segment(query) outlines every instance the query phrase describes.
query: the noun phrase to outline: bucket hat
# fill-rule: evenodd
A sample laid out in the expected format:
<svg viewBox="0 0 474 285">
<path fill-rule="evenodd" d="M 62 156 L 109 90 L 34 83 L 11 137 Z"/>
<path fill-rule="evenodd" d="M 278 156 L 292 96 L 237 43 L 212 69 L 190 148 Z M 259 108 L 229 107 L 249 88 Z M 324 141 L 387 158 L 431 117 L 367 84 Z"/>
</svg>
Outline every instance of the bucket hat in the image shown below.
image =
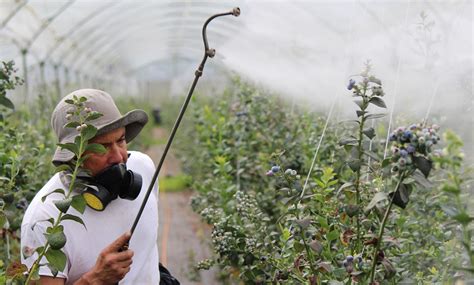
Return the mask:
<svg viewBox="0 0 474 285">
<path fill-rule="evenodd" d="M 121 114 L 112 97 L 107 93 L 103 91 L 95 89 L 80 89 L 65 96 L 58 104 L 55 108 L 52 114 L 51 123 L 58 140 L 61 144 L 74 142 L 74 138 L 80 133 L 74 128 L 67 128 L 63 127 L 69 122 L 66 118 L 67 112 L 72 106 L 65 101 L 73 98 L 74 95 L 78 97 L 86 97 L 85 106 L 94 111 L 100 112 L 103 116 L 90 122 L 93 125 L 99 130 L 96 135 L 101 135 L 125 126 L 125 138 L 127 143 L 131 141 L 137 136 L 148 121 L 148 117 L 145 111 L 137 109 L 130 111 L 124 115 Z M 75 154 L 68 150 L 57 147 L 52 160 L 53 165 L 59 165 L 69 161 L 74 158 Z"/>
</svg>

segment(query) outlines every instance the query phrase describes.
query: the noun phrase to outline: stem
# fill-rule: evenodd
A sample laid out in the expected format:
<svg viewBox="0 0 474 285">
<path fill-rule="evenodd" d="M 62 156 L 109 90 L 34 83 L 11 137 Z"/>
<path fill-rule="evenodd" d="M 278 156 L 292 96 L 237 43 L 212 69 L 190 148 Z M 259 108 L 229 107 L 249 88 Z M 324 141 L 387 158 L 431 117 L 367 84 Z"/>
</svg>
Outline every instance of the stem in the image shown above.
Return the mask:
<svg viewBox="0 0 474 285">
<path fill-rule="evenodd" d="M 314 264 L 313 257 L 307 244 L 305 238 L 303 231 L 300 232 L 300 233 L 303 241 L 306 252 L 308 256 L 308 260 L 310 264 L 312 274 L 315 275 L 316 275 Z M 299 217 L 298 212 L 297 212 L 296 213 L 296 217 L 299 221 Z M 297 207 L 298 204 L 295 204 L 295 207 Z M 296 208 L 296 212 L 297 211 L 298 211 L 298 208 Z"/>
<path fill-rule="evenodd" d="M 362 114 L 359 126 L 359 133 L 357 151 L 358 149 L 358 162 L 361 163 L 362 159 L 363 150 L 362 149 L 363 133 L 365 122 L 365 114 Z M 360 191 L 360 187 L 361 167 L 360 165 L 356 173 L 355 183 L 356 197 L 356 201 L 357 207 L 360 207 L 361 202 Z M 357 212 L 356 217 L 357 234 L 355 247 L 356 251 L 359 251 L 361 246 L 360 218 L 360 211 L 358 208 Z M 364 84 L 363 90 L 363 94 L 361 96 L 363 100 L 363 103 L 360 109 L 365 112 L 366 108 L 367 108 L 369 103 L 366 95 L 367 89 L 367 84 Z M 351 254 L 354 254 L 354 247 L 351 247 Z"/>
<path fill-rule="evenodd" d="M 33 275 L 32 273 L 36 270 L 39 265 L 39 263 L 42 259 L 46 253 L 49 248 L 49 241 L 46 241 L 46 244 L 45 244 L 43 249 L 37 258 L 28 272 L 28 276 L 26 281 L 25 284 L 29 284 L 32 280 L 30 279 L 34 276 Z M 79 163 L 76 163 L 72 175 L 71 181 L 69 185 L 69 190 L 65 197 L 65 199 L 67 199 L 71 196 L 72 192 L 75 182 L 77 174 L 79 170 Z M 82 136 L 81 137 L 79 149 L 78 161 L 82 158 L 86 141 L 85 142 Z M 62 217 L 64 213 L 60 211 L 59 214 L 52 227 L 53 228 L 57 227 L 60 223 Z"/>
<path fill-rule="evenodd" d="M 382 238 L 384 231 L 385 226 L 393 204 L 396 192 L 401 184 L 404 178 L 405 174 L 406 173 L 402 172 L 396 186 L 395 191 L 390 200 L 389 206 L 388 207 L 383 218 L 381 226 L 376 243 L 374 250 L 372 265 L 370 273 L 370 280 L 369 284 L 372 284 L 374 280 L 375 273 L 375 269 L 377 262 L 378 253 L 382 242 Z"/>
</svg>

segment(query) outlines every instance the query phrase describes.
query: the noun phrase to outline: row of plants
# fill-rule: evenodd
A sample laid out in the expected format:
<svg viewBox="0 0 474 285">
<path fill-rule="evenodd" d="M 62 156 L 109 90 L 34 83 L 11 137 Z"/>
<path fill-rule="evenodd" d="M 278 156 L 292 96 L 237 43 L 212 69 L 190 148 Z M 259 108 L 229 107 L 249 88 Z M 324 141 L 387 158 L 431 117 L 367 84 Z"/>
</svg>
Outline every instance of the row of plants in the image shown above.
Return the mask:
<svg viewBox="0 0 474 285">
<path fill-rule="evenodd" d="M 20 107 L 16 107 L 8 95 L 16 88 L 21 88 L 23 81 L 16 73 L 14 62 L 2 62 L 0 69 L 0 176 L 0 228 L 2 241 L 0 245 L 0 284 L 22 277 L 20 261 L 20 228 L 23 215 L 29 203 L 36 193 L 49 178 L 54 169 L 50 162 L 55 146 L 55 139 L 51 132 L 49 118 L 45 118 L 45 113 L 51 114 L 52 108 L 47 96 L 41 95 L 30 104 Z"/>
<path fill-rule="evenodd" d="M 179 142 L 184 168 L 193 178 L 193 188 L 197 191 L 191 202 L 193 208 L 207 222 L 213 226 L 212 241 L 215 257 L 201 262 L 198 267 L 205 270 L 216 264 L 229 283 L 238 280 L 247 284 L 397 284 L 401 282 L 428 284 L 447 282 L 468 278 L 473 269 L 472 234 L 472 216 L 467 209 L 470 199 L 462 199 L 470 186 L 469 172 L 462 162 L 462 143 L 456 135 L 449 131 L 442 135 L 438 125 L 402 122 L 406 127 L 395 128 L 386 143 L 383 112 L 372 113 L 386 108 L 382 82 L 371 74 L 368 65 L 365 71 L 350 79 L 347 88 L 357 107 L 353 120 L 348 122 L 331 122 L 326 130 L 324 116 L 305 110 L 292 111 L 283 101 L 238 80 L 217 100 L 194 101 L 192 105 L 192 126 L 185 129 L 186 144 Z"/>
</svg>

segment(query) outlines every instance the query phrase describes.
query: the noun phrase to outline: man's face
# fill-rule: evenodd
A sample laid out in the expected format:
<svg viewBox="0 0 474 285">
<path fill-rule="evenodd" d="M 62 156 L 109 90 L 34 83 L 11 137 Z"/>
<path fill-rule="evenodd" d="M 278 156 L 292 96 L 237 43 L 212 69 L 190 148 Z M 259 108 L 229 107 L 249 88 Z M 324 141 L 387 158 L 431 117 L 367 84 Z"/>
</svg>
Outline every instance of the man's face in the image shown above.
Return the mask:
<svg viewBox="0 0 474 285">
<path fill-rule="evenodd" d="M 122 163 L 126 163 L 128 157 L 125 136 L 125 128 L 119 128 L 108 133 L 97 136 L 89 141 L 89 143 L 97 143 L 103 145 L 106 149 L 106 153 L 102 154 L 94 153 L 88 153 L 89 155 L 88 159 L 84 162 L 83 167 L 91 172 L 91 175 L 94 176 L 113 164 Z"/>
</svg>

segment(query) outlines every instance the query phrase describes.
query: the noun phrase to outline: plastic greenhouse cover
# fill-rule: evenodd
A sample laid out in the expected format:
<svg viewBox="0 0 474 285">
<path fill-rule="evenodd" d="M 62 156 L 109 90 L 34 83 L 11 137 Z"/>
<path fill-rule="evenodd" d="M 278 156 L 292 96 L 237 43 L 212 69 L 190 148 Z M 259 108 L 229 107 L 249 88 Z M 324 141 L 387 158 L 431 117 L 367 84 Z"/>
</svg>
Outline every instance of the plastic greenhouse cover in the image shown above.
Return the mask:
<svg viewBox="0 0 474 285">
<path fill-rule="evenodd" d="M 180 92 L 187 89 L 194 71 L 203 53 L 201 34 L 202 25 L 207 18 L 216 13 L 226 12 L 239 5 L 243 14 L 238 18 L 223 17 L 209 25 L 209 43 L 218 53 L 204 73 L 211 80 L 232 72 L 272 90 L 290 96 L 295 104 L 309 101 L 317 108 L 327 109 L 335 100 L 351 106 L 351 100 L 341 100 L 339 95 L 347 93 L 344 87 L 351 76 L 360 72 L 366 60 L 370 60 L 375 74 L 382 79 L 386 93 L 394 95 L 389 103 L 392 112 L 408 111 L 422 116 L 432 111 L 455 112 L 460 109 L 465 112 L 472 112 L 472 40 L 473 34 L 472 1 L 275 1 L 91 1 L 1 0 L 0 5 L 0 60 L 13 59 L 23 73 L 23 64 L 27 66 L 30 89 L 41 82 L 76 80 L 93 83 L 93 79 L 108 83 L 109 88 L 139 92 L 143 85 L 166 80 Z"/>
</svg>

